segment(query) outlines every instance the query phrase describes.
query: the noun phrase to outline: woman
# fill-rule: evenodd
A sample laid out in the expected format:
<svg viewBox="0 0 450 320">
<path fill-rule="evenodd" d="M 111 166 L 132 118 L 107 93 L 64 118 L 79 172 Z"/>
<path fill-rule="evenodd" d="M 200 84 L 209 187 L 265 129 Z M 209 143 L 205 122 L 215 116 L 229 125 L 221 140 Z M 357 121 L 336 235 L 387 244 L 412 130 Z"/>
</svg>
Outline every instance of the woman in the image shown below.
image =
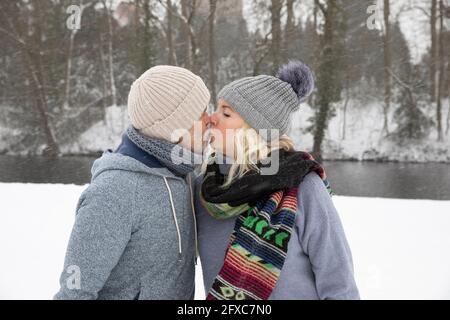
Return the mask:
<svg viewBox="0 0 450 320">
<path fill-rule="evenodd" d="M 313 90 L 313 76 L 309 68 L 299 61 L 293 61 L 279 69 L 277 77 L 265 75 L 240 79 L 224 87 L 218 94 L 218 110 L 210 117 L 211 125 L 212 144 L 216 157 L 203 167 L 204 174 L 196 180 L 196 206 L 199 237 L 199 248 L 207 299 L 360 299 L 354 278 L 351 253 L 340 220 L 327 189 L 324 170 L 309 154 L 294 150 L 292 140 L 286 135 L 292 115 Z M 232 160 L 232 164 L 217 164 L 221 154 Z M 279 167 L 275 174 L 267 174 L 272 166 Z M 272 130 L 268 133 L 261 134 L 261 130 Z"/>
</svg>

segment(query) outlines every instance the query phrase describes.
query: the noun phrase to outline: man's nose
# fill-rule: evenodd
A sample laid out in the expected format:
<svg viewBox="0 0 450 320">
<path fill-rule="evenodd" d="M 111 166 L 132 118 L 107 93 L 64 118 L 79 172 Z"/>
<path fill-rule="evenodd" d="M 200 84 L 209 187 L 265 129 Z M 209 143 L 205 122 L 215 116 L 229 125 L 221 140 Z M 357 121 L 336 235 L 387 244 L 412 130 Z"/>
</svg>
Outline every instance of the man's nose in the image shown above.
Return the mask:
<svg viewBox="0 0 450 320">
<path fill-rule="evenodd" d="M 204 125 L 208 125 L 210 122 L 210 117 L 207 112 L 205 112 L 202 114 L 201 121 L 202 121 Z"/>
</svg>

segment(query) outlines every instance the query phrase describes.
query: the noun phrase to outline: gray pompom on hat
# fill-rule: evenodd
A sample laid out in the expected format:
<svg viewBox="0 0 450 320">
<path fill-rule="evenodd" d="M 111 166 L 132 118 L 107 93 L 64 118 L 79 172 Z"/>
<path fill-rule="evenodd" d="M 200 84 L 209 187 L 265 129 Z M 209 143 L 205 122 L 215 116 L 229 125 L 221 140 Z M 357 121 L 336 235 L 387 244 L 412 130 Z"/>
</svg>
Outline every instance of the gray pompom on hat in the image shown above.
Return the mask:
<svg viewBox="0 0 450 320">
<path fill-rule="evenodd" d="M 311 70 L 307 65 L 300 61 L 295 60 L 281 66 L 276 76 L 263 75 L 241 78 L 225 86 L 218 94 L 217 99 L 223 99 L 233 107 L 249 125 L 258 130 L 263 129 L 269 130 L 273 129 L 277 129 L 280 136 L 287 133 L 290 127 L 291 115 L 299 109 L 299 105 L 306 100 L 314 88 L 314 76 Z M 270 141 L 277 137 L 272 135 L 268 132 L 267 140 Z"/>
</svg>

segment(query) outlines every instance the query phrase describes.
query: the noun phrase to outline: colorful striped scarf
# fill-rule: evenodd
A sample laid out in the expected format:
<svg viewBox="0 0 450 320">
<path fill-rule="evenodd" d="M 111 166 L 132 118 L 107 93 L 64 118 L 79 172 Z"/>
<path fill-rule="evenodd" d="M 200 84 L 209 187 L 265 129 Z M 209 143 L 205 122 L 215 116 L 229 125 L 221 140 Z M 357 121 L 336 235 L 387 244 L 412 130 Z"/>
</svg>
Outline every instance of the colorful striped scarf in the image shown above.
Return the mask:
<svg viewBox="0 0 450 320">
<path fill-rule="evenodd" d="M 273 193 L 267 198 L 262 199 L 253 206 L 245 203 L 235 207 L 225 203 L 212 203 L 205 200 L 201 194 L 200 199 L 207 210 L 212 216 L 218 219 L 225 219 L 238 216 L 226 250 L 223 266 L 216 277 L 207 296 L 207 300 L 265 300 L 269 298 L 277 282 L 286 257 L 288 244 L 294 224 L 298 207 L 297 202 L 298 187 L 290 187 Z M 314 171 L 321 177 L 330 195 L 331 191 L 323 167 L 314 161 L 315 164 L 309 167 L 308 171 Z M 314 160 L 311 155 L 301 152 L 302 160 Z"/>
</svg>

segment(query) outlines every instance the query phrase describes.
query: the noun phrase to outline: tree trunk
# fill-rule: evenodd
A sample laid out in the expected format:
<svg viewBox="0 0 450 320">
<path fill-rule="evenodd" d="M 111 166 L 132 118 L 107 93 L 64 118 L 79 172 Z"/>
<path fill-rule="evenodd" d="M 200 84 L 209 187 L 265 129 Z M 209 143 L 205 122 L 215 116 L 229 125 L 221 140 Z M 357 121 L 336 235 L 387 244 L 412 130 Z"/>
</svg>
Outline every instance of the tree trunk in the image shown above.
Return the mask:
<svg viewBox="0 0 450 320">
<path fill-rule="evenodd" d="M 439 69 L 438 87 L 437 104 L 437 112 L 436 116 L 437 126 L 437 140 L 441 142 L 443 137 L 442 130 L 442 105 L 444 85 L 445 60 L 444 35 L 445 31 L 444 30 L 444 7 L 443 0 L 440 0 L 439 5 L 439 9 L 440 13 L 439 18 L 439 24 L 440 28 L 439 35 L 439 65 L 438 63 Z"/>
<path fill-rule="evenodd" d="M 64 98 L 63 107 L 67 111 L 70 107 L 70 96 L 71 84 L 70 79 L 71 75 L 72 63 L 72 56 L 73 52 L 74 40 L 76 34 L 76 30 L 72 30 L 69 40 L 69 45 L 67 57 L 66 73 L 65 86 L 65 94 Z"/>
<path fill-rule="evenodd" d="M 12 20 L 3 19 L 2 21 L 8 22 L 8 29 L 1 27 L 0 30 L 16 47 L 27 73 L 27 79 L 30 79 L 31 87 L 31 92 L 40 128 L 43 132 L 46 146 L 42 153 L 46 156 L 55 157 L 59 154 L 59 148 L 52 128 L 48 103 L 49 97 L 43 63 L 42 56 L 44 50 L 42 41 L 43 39 L 43 32 L 42 28 L 44 24 L 42 20 L 45 16 L 43 8 L 41 7 L 42 3 L 39 1 L 35 1 L 29 4 L 30 14 L 28 21 L 25 23 L 15 15 L 18 12 L 7 12 L 13 17 L 7 16 Z"/>
<path fill-rule="evenodd" d="M 280 63 L 281 38 L 281 14 L 282 0 L 271 0 L 271 5 L 270 9 L 271 13 L 271 19 L 272 41 L 271 48 L 272 64 L 273 62 L 272 69 L 273 73 L 275 73 L 279 67 Z"/>
<path fill-rule="evenodd" d="M 318 6 L 316 2 L 314 2 L 313 16 L 314 34 L 314 39 L 316 39 L 318 34 L 317 29 L 318 31 L 318 21 L 317 17 L 318 11 Z"/>
<path fill-rule="evenodd" d="M 436 64 L 438 59 L 437 56 L 437 30 L 436 26 L 437 18 L 437 0 L 431 0 L 431 14 L 430 19 L 431 41 L 430 66 L 430 90 L 431 102 L 436 102 Z"/>
<path fill-rule="evenodd" d="M 446 137 L 449 133 L 450 127 L 450 61 L 448 61 L 447 64 L 447 83 L 448 89 L 447 87 L 448 93 L 448 98 L 447 96 L 448 104 L 447 116 L 446 125 L 446 133 L 445 131 Z M 448 32 L 447 35 L 447 42 L 445 43 L 450 43 L 450 32 Z"/>
<path fill-rule="evenodd" d="M 149 0 L 145 0 L 143 4 L 144 22 L 142 37 L 141 42 L 142 40 L 143 47 L 141 51 L 141 67 L 142 73 L 149 69 L 152 65 L 152 56 L 153 56 L 151 39 L 152 41 L 152 34 L 150 21 L 152 18 L 152 9 Z"/>
<path fill-rule="evenodd" d="M 215 36 L 214 32 L 215 20 L 215 16 L 217 0 L 209 0 L 209 11 L 208 24 L 209 28 L 208 35 L 208 45 L 209 79 L 209 85 L 211 92 L 212 102 L 215 106 L 216 100 L 216 64 L 215 41 Z"/>
<path fill-rule="evenodd" d="M 35 97 L 35 106 L 37 111 L 39 115 L 41 127 L 44 133 L 46 141 L 46 147 L 44 151 L 44 155 L 52 158 L 56 157 L 59 153 L 59 148 L 56 142 L 53 131 L 51 128 L 49 117 L 47 101 L 45 89 L 43 82 L 42 74 L 38 71 L 40 68 L 40 58 L 35 56 L 40 54 L 39 53 L 35 54 L 35 53 L 28 52 L 23 54 L 27 55 L 26 62 L 27 68 L 30 73 L 33 85 L 33 89 Z"/>
<path fill-rule="evenodd" d="M 104 52 L 103 43 L 102 31 L 100 30 L 99 29 L 98 36 L 98 48 L 100 63 L 100 67 L 102 78 L 103 83 L 102 84 L 103 94 L 102 105 L 106 115 L 106 111 L 107 103 L 106 98 L 108 95 L 108 78 L 107 74 L 108 74 L 106 65 L 105 60 L 105 56 Z M 105 118 L 104 121 L 105 125 L 107 124 Z"/>
<path fill-rule="evenodd" d="M 295 21 L 294 11 L 293 9 L 295 0 L 287 0 L 286 2 L 287 16 L 285 30 L 284 35 L 283 56 L 283 58 L 285 61 L 289 59 L 290 51 L 290 45 L 292 42 L 295 35 Z"/>
<path fill-rule="evenodd" d="M 106 1 L 103 1 L 104 8 L 107 19 L 108 29 L 108 62 L 109 72 L 110 90 L 112 106 L 117 106 L 117 97 L 113 65 L 114 67 L 113 58 L 113 35 L 112 20 L 111 16 L 112 12 L 112 8 L 108 8 L 106 4 Z M 112 6 L 112 1 L 110 5 Z"/>
<path fill-rule="evenodd" d="M 187 25 L 182 29 L 184 44 L 184 49 L 185 67 L 188 69 L 192 69 L 192 60 L 190 44 L 191 44 L 190 35 L 190 33 Z M 181 3 L 182 16 L 187 20 L 189 19 L 189 15 L 187 3 L 187 0 L 182 0 Z"/>
<path fill-rule="evenodd" d="M 388 116 L 390 108 L 391 94 L 391 77 L 389 71 L 391 68 L 391 41 L 390 22 L 389 18 L 390 14 L 390 0 L 384 0 L 384 22 L 385 32 L 383 37 L 384 51 L 384 107 L 383 114 L 384 116 L 383 131 L 385 134 L 389 134 L 388 121 Z"/>
<path fill-rule="evenodd" d="M 348 72 L 346 78 L 345 98 L 343 109 L 343 115 L 342 134 L 342 140 L 345 140 L 346 138 L 346 133 L 347 117 L 346 119 L 347 113 L 347 109 L 350 98 L 350 86 Z"/>
<path fill-rule="evenodd" d="M 333 2 L 328 2 L 327 8 L 326 8 L 316 0 L 315 2 L 320 8 L 324 16 L 324 20 L 323 49 L 321 56 L 321 60 L 318 72 L 319 76 L 318 81 L 318 102 L 317 102 L 319 109 L 315 117 L 315 122 L 313 144 L 313 155 L 319 162 L 322 161 L 322 145 L 329 115 L 330 104 L 332 100 L 331 94 L 332 90 L 334 75 L 332 74 L 335 70 L 334 63 L 334 54 L 333 49 L 334 35 L 333 37 L 335 9 L 336 4 Z"/>
<path fill-rule="evenodd" d="M 36 99 L 35 103 L 40 119 L 41 127 L 44 133 L 46 141 L 46 148 L 43 150 L 44 156 L 55 157 L 59 154 L 59 149 L 51 125 L 49 117 L 48 96 L 46 89 L 47 87 L 43 69 L 41 53 L 43 49 L 42 46 L 42 27 L 43 23 L 41 19 L 43 15 L 41 11 L 40 3 L 36 1 L 35 4 L 36 6 L 34 11 L 36 22 L 35 26 L 30 26 L 35 29 L 31 41 L 32 41 L 31 46 L 26 45 L 24 54 L 25 54 L 26 63 L 32 79 Z"/>
<path fill-rule="evenodd" d="M 191 68 L 191 69 L 194 74 L 198 73 L 198 69 L 197 52 L 197 43 L 196 38 L 193 32 L 193 28 L 190 21 L 189 26 L 190 30 L 189 35 L 190 43 L 191 55 L 190 53 L 192 65 Z M 191 9 L 194 10 L 196 9 Z"/>
<path fill-rule="evenodd" d="M 313 43 L 315 43 L 316 44 L 310 54 L 310 59 L 312 62 L 312 66 L 315 71 L 318 67 L 320 53 L 319 55 L 320 46 L 320 42 L 318 32 L 318 12 L 319 8 L 316 2 L 314 0 L 313 15 L 313 33 L 312 37 Z M 315 98 L 315 94 L 313 93 L 310 97 L 311 103 Z"/>
<path fill-rule="evenodd" d="M 172 4 L 171 0 L 167 0 L 167 33 L 168 53 L 168 64 L 171 65 L 175 65 L 176 63 L 175 53 L 174 48 L 172 34 L 172 15 L 173 17 L 172 10 Z"/>
<path fill-rule="evenodd" d="M 65 83 L 65 93 L 63 105 L 63 109 L 67 110 L 70 109 L 70 102 L 71 82 L 71 78 L 70 80 L 72 69 L 72 64 L 73 52 L 75 37 L 79 29 L 72 29 L 70 35 L 69 40 L 69 44 L 67 56 L 66 72 Z M 83 4 L 83 0 L 80 0 L 79 4 L 80 8 L 80 20 L 84 10 L 93 3 Z"/>
</svg>

